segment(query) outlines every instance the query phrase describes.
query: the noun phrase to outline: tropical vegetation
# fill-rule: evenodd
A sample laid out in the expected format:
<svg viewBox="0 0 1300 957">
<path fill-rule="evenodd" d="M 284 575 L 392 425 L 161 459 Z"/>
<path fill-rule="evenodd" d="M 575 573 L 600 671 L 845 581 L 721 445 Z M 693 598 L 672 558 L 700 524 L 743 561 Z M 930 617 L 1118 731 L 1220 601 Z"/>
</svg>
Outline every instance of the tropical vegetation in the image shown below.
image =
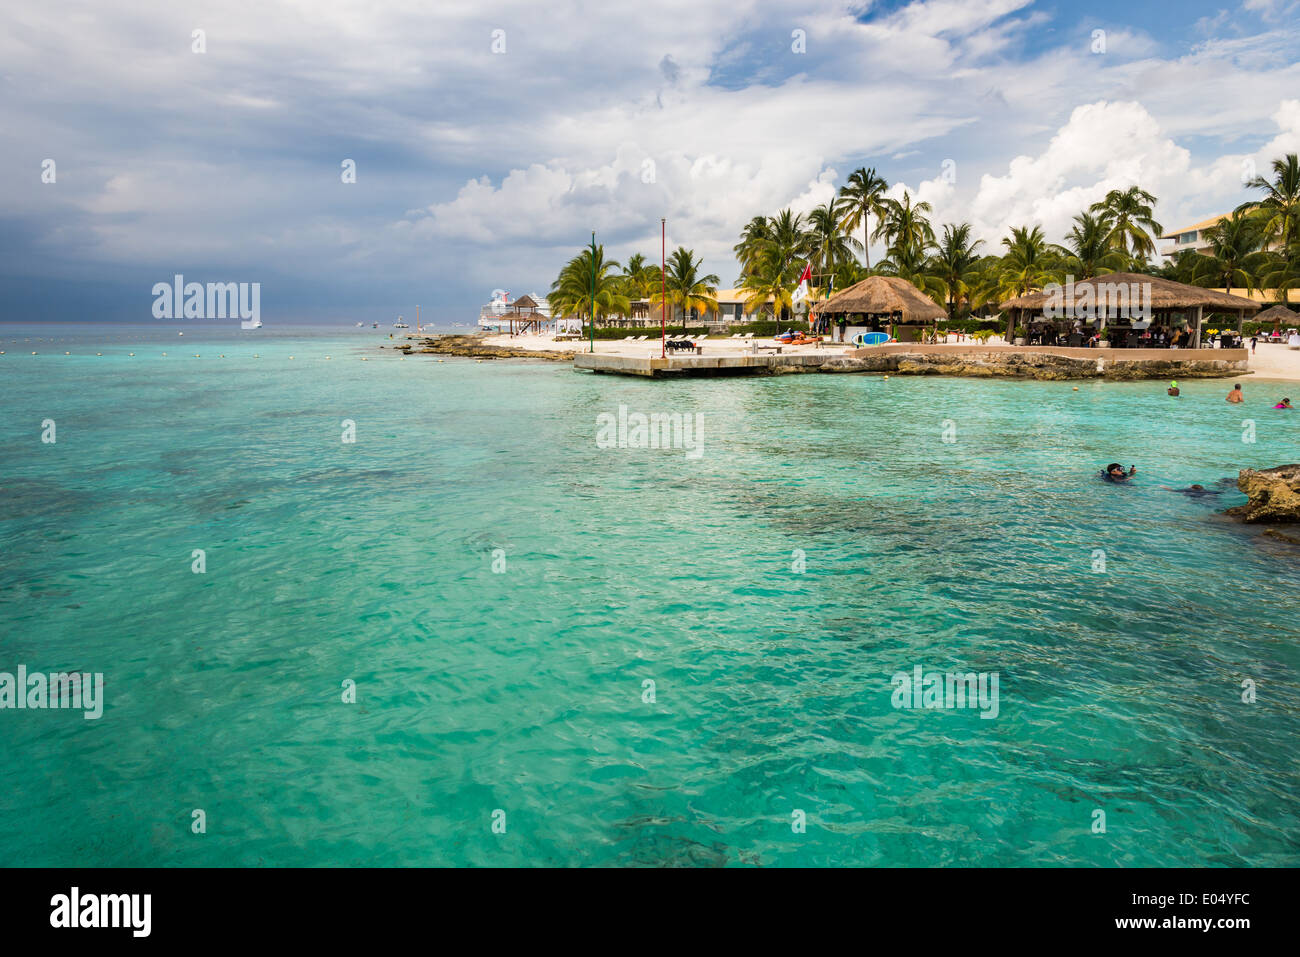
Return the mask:
<svg viewBox="0 0 1300 957">
<path fill-rule="evenodd" d="M 1039 223 L 1015 224 L 990 248 L 969 222 L 932 224 L 930 204 L 888 184 L 872 167 L 855 169 L 833 197 L 804 214 L 789 208 L 749 219 L 732 250 L 741 271 L 736 283 L 748 315 L 782 321 L 795 314 L 800 277 L 806 269 L 811 275 L 811 297 L 815 302 L 872 275 L 898 276 L 910 282 L 946 309 L 950 324 L 997 313 L 997 303 L 1068 279 L 1092 278 L 1118 272 L 1146 273 L 1206 287 L 1269 290 L 1281 301 L 1300 285 L 1300 161 L 1289 153 L 1271 163 L 1271 176 L 1255 176 L 1245 185 L 1254 195 L 1203 233 L 1209 246 L 1200 252 L 1185 250 L 1156 263 L 1156 244 L 1164 229 L 1156 217 L 1157 197 L 1136 185 L 1113 189 L 1078 213 L 1059 243 L 1051 242 Z M 625 267 L 604 258 L 603 248 L 596 247 L 594 306 L 592 301 L 592 249 L 585 249 L 565 266 L 552 286 L 551 305 L 557 315 L 607 316 L 628 313 L 633 301 L 654 302 L 664 293 L 683 323 L 717 309 L 717 275 L 702 274 L 702 257 L 681 246 L 669 255 L 667 273 L 638 253 L 629 257 Z M 884 249 L 884 256 L 872 264 L 870 245 Z"/>
</svg>

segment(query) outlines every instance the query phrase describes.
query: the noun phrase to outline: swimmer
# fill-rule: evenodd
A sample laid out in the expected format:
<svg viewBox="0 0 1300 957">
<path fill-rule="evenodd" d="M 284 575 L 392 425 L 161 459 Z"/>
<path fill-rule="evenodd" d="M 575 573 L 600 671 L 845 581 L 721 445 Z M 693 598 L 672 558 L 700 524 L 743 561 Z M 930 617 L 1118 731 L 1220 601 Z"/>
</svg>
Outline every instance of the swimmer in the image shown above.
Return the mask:
<svg viewBox="0 0 1300 957">
<path fill-rule="evenodd" d="M 1207 489 L 1203 486 L 1199 484 L 1192 484 L 1188 488 L 1182 489 L 1176 489 L 1166 486 L 1161 486 L 1162 489 L 1173 491 L 1192 497 L 1200 497 L 1210 495 L 1217 495 L 1221 494 L 1221 490 L 1215 490 Z"/>
<path fill-rule="evenodd" d="M 1131 466 L 1127 473 L 1119 463 L 1111 463 L 1105 469 L 1103 473 L 1104 477 L 1111 481 L 1120 482 L 1125 481 L 1130 477 L 1136 474 L 1136 466 Z"/>
<path fill-rule="evenodd" d="M 1244 402 L 1244 396 L 1240 384 L 1238 384 L 1227 394 L 1226 401 L 1235 404 Z"/>
<path fill-rule="evenodd" d="M 1283 398 L 1280 402 L 1272 407 L 1275 409 L 1294 409 L 1289 398 Z"/>
<path fill-rule="evenodd" d="M 1171 381 L 1169 388 L 1167 390 L 1167 394 L 1171 396 L 1176 397 L 1180 395 L 1180 391 L 1177 385 L 1176 381 Z"/>
</svg>

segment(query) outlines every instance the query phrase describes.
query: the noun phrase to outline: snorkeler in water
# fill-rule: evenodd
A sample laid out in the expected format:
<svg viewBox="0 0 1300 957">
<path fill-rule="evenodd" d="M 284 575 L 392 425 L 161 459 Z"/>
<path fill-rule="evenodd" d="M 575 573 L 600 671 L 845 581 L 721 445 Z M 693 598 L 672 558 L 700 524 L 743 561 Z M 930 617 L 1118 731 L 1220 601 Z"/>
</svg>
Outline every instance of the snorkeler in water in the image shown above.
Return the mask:
<svg viewBox="0 0 1300 957">
<path fill-rule="evenodd" d="M 1110 481 L 1117 482 L 1121 482 L 1125 481 L 1130 477 L 1136 474 L 1136 466 L 1131 466 L 1127 472 L 1124 470 L 1123 466 L 1117 463 L 1110 463 L 1103 471 L 1103 477 Z"/>
<path fill-rule="evenodd" d="M 1192 497 L 1197 497 L 1210 496 L 1222 494 L 1222 490 L 1216 490 L 1208 489 L 1199 484 L 1192 484 L 1188 488 L 1182 489 L 1177 489 L 1166 486 L 1161 486 L 1162 489 L 1177 492 Z"/>
</svg>

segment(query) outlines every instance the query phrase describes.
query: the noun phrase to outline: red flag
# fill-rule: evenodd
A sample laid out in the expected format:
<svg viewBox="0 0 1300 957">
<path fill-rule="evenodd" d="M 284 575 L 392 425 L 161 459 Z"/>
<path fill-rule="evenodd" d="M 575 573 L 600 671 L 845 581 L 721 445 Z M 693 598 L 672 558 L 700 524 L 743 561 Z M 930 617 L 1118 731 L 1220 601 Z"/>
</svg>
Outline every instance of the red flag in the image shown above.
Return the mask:
<svg viewBox="0 0 1300 957">
<path fill-rule="evenodd" d="M 805 267 L 799 278 L 799 284 L 811 280 L 811 265 L 809 262 Z"/>
</svg>

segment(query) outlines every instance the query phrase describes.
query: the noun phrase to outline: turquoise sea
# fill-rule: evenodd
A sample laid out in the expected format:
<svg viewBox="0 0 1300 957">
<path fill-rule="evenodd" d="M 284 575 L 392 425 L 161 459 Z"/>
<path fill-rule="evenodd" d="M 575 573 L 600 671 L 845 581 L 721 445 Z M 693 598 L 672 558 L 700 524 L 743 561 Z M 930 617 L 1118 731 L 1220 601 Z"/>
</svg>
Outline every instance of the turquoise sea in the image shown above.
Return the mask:
<svg viewBox="0 0 1300 957">
<path fill-rule="evenodd" d="M 1246 406 L 1226 405 L 1227 381 L 1187 381 L 1172 400 L 1161 383 L 1103 384 L 854 376 L 664 382 L 593 376 L 547 362 L 399 359 L 375 330 L 226 330 L 176 324 L 165 327 L 0 327 L 0 670 L 103 672 L 106 703 L 98 721 L 69 710 L 0 710 L 0 866 L 650 865 L 1294 866 L 1300 862 L 1300 549 L 1219 516 L 1239 492 L 1194 499 L 1159 488 L 1235 478 L 1238 468 L 1296 462 L 1300 415 L 1270 410 L 1287 386 L 1245 379 Z M 895 709 L 891 675 L 915 669 L 999 674 L 1000 711 Z M 703 450 L 598 448 L 597 415 L 630 412 L 702 414 Z M 1132 487 L 1106 485 L 1095 472 L 1113 459 L 1140 467 Z"/>
</svg>

